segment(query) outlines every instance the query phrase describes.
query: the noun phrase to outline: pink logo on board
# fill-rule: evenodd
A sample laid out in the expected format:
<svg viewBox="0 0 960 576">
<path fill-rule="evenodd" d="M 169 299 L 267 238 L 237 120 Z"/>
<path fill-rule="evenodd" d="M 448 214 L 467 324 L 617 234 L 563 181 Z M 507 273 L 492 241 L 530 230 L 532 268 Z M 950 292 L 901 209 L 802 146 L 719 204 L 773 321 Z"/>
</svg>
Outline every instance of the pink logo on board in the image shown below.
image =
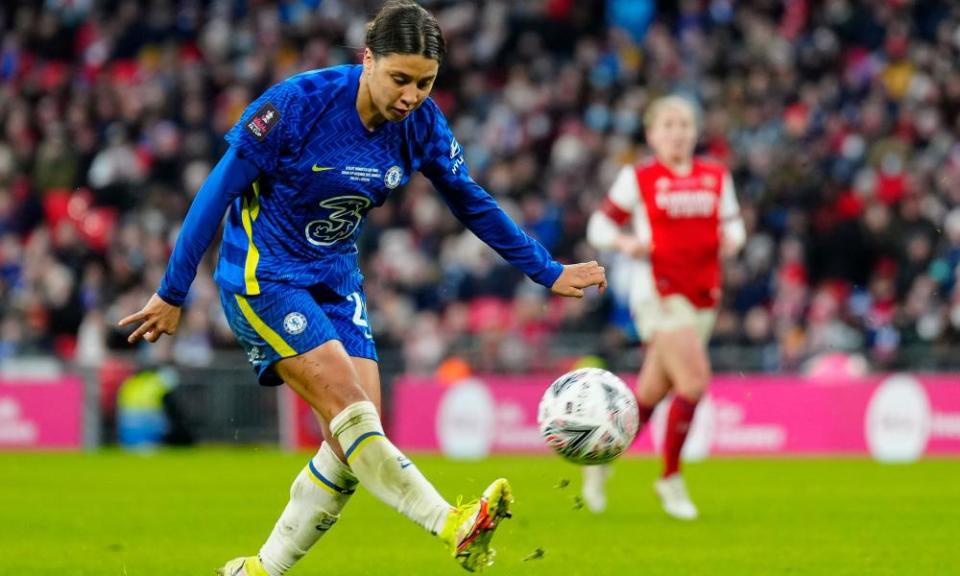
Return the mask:
<svg viewBox="0 0 960 576">
<path fill-rule="evenodd" d="M 80 448 L 82 444 L 83 383 L 79 378 L 64 378 L 59 380 L 49 381 L 5 381 L 0 378 L 0 449 L 61 448 Z"/>
</svg>

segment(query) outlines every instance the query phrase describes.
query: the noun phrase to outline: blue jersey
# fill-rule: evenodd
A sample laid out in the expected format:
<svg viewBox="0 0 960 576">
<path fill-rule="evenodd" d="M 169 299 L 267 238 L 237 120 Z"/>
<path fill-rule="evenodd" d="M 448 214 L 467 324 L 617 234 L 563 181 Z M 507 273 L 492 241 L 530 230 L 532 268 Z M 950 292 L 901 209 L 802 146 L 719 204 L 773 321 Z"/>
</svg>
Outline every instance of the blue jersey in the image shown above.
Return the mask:
<svg viewBox="0 0 960 576">
<path fill-rule="evenodd" d="M 438 106 L 429 98 L 403 121 L 385 123 L 371 131 L 364 126 L 355 107 L 362 65 L 345 65 L 298 74 L 270 88 L 247 108 L 239 122 L 225 135 L 233 153 L 257 170 L 251 185 L 234 199 L 200 191 L 185 222 L 159 294 L 170 303 L 182 303 L 209 240 L 193 242 L 190 237 L 205 238 L 204 227 L 215 227 L 224 212 L 219 203 L 231 202 L 215 279 L 223 288 L 239 294 L 255 295 L 287 285 L 304 288 L 321 285 L 344 297 L 354 292 L 361 281 L 356 242 L 368 211 L 384 203 L 392 191 L 405 184 L 415 170 L 428 177 L 456 216 L 474 233 L 535 281 L 550 287 L 563 269 L 540 244 L 523 232 L 497 205 L 490 195 L 471 179 L 460 148 Z M 192 217 L 195 209 L 217 217 Z M 197 207 L 206 202 L 213 208 Z"/>
</svg>

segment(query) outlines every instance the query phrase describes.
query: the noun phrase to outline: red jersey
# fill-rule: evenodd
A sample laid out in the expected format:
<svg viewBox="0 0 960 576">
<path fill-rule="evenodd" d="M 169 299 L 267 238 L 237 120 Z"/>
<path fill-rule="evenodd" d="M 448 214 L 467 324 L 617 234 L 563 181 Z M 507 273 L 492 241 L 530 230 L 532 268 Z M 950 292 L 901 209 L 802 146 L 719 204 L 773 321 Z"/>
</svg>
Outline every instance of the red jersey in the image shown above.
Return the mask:
<svg viewBox="0 0 960 576">
<path fill-rule="evenodd" d="M 720 264 L 721 224 L 739 217 L 739 209 L 731 177 L 723 164 L 695 157 L 688 174 L 676 174 L 657 160 L 624 169 L 618 177 L 600 210 L 620 226 L 632 218 L 636 235 L 652 247 L 649 261 L 640 264 L 633 289 L 635 299 L 654 296 L 653 290 L 661 296 L 682 295 L 698 308 L 713 308 L 718 304 L 721 288 L 721 268 Z"/>
</svg>

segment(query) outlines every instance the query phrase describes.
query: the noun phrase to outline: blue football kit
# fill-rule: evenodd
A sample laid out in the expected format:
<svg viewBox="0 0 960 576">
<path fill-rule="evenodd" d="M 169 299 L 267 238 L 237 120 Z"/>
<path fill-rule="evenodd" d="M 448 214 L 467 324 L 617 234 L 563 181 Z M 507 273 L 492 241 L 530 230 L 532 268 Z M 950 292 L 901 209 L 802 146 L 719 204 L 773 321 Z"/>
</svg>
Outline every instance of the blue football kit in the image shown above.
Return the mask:
<svg viewBox="0 0 960 576">
<path fill-rule="evenodd" d="M 415 170 L 425 174 L 457 218 L 489 246 L 539 284 L 551 286 L 563 270 L 542 245 L 528 235 L 504 213 L 488 193 L 471 179 L 462 151 L 437 105 L 429 98 L 400 122 L 386 122 L 372 131 L 365 127 L 355 107 L 362 65 L 345 65 L 301 73 L 273 86 L 247 107 L 239 122 L 225 136 L 231 147 L 208 177 L 189 210 L 157 294 L 170 304 L 183 305 L 201 259 L 226 211 L 227 215 L 215 278 L 227 320 L 265 386 L 282 383 L 271 367 L 280 359 L 301 354 L 333 339 L 341 342 L 349 355 L 376 360 L 376 349 L 368 319 L 356 244 L 367 212 L 385 202 L 392 191 L 406 184 Z"/>
</svg>

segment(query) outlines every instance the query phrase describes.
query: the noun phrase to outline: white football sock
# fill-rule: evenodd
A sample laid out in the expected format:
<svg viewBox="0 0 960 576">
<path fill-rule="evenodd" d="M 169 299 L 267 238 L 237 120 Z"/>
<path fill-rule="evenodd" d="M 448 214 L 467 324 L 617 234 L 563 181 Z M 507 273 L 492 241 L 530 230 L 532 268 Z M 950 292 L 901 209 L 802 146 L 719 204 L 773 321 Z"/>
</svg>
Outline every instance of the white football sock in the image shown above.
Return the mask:
<svg viewBox="0 0 960 576">
<path fill-rule="evenodd" d="M 607 464 L 582 466 L 583 475 L 582 496 L 584 501 L 591 512 L 600 513 L 606 509 L 607 502 L 606 493 L 606 484 L 611 474 L 612 470 L 611 466 Z"/>
<path fill-rule="evenodd" d="M 352 403 L 330 421 L 331 430 L 343 449 L 349 465 L 364 487 L 378 498 L 433 534 L 439 534 L 450 511 L 451 507 L 411 462 L 385 437 L 376 409 L 370 401 Z"/>
<path fill-rule="evenodd" d="M 349 468 L 339 460 L 329 444 L 325 442 L 317 453 L 295 479 L 290 492 L 290 500 L 277 522 L 270 536 L 259 552 L 261 562 L 270 576 L 282 576 L 337 522 L 340 513 L 355 490 L 358 481 Z"/>
</svg>

